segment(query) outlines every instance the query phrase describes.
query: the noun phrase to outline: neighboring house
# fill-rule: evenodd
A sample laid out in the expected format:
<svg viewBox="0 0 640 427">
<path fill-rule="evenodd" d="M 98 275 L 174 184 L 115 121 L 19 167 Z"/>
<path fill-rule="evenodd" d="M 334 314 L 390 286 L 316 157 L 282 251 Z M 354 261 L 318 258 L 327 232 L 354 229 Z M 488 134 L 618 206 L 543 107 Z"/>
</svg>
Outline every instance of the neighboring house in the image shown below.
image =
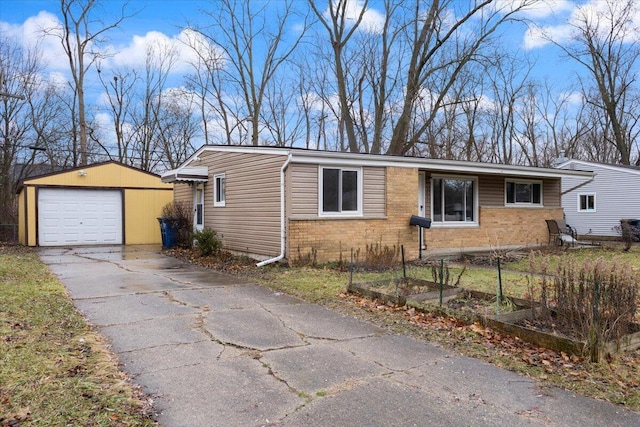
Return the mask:
<svg viewBox="0 0 640 427">
<path fill-rule="evenodd" d="M 576 229 L 579 236 L 586 237 L 620 237 L 619 227 L 621 219 L 640 219 L 640 168 L 631 166 L 624 166 L 589 162 L 572 159 L 562 159 L 557 163 L 556 167 L 564 170 L 593 172 L 594 176 L 587 179 L 575 176 L 567 176 L 562 183 L 562 204 L 566 217 L 566 222 Z"/>
<path fill-rule="evenodd" d="M 315 253 L 318 262 L 349 260 L 351 249 L 359 250 L 362 258 L 367 245 L 404 246 L 407 259 L 419 258 L 419 228 L 409 224 L 412 214 L 431 218 L 431 229 L 423 229 L 424 254 L 430 254 L 542 245 L 549 241 L 545 219 L 563 217 L 560 199 L 561 179 L 566 176 L 588 179 L 591 173 L 526 167 L 406 157 L 247 146 L 203 146 L 178 168 L 162 174 L 162 181 L 175 183 L 175 200 L 194 204 L 194 228 L 210 227 L 218 233 L 226 249 L 241 252 L 269 262 L 285 258 L 292 260 Z"/>
<path fill-rule="evenodd" d="M 63 246 L 101 244 L 161 244 L 160 228 L 156 218 L 161 215 L 162 207 L 173 200 L 173 185 L 163 183 L 157 175 L 111 161 L 25 179 L 18 188 L 18 234 L 20 243 L 29 246 Z"/>
</svg>

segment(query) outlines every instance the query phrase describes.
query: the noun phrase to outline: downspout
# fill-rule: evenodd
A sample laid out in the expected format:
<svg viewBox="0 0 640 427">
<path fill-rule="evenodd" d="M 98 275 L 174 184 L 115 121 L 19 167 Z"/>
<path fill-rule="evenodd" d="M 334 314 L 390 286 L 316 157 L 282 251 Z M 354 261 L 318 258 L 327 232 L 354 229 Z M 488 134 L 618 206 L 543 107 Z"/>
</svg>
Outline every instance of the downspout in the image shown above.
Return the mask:
<svg viewBox="0 0 640 427">
<path fill-rule="evenodd" d="M 584 182 L 577 185 L 562 192 L 561 191 L 561 196 L 562 196 L 568 193 L 584 186 L 594 181 L 597 175 L 598 174 L 593 174 L 592 178 L 591 178 Z"/>
<path fill-rule="evenodd" d="M 285 200 L 285 171 L 292 159 L 292 155 L 293 154 L 289 153 L 287 159 L 281 168 L 280 185 L 281 209 L 281 247 L 280 254 L 276 257 L 257 263 L 257 267 L 261 267 L 281 260 L 285 257 L 286 243 L 286 223 Z"/>
</svg>

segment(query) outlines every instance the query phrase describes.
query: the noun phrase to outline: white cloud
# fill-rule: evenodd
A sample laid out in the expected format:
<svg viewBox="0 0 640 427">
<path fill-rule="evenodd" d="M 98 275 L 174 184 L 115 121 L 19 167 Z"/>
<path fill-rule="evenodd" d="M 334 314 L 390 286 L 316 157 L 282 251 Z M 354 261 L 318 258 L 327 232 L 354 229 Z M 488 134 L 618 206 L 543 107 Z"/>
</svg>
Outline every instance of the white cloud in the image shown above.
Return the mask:
<svg viewBox="0 0 640 427">
<path fill-rule="evenodd" d="M 523 48 L 529 50 L 543 47 L 553 41 L 557 43 L 567 42 L 575 34 L 576 28 L 584 26 L 584 22 L 597 23 L 603 36 L 607 34 L 611 28 L 612 23 L 610 19 L 611 11 L 618 14 L 625 3 L 620 1 L 613 1 L 591 0 L 581 5 L 577 5 L 560 0 L 561 5 L 556 5 L 554 12 L 565 14 L 564 22 L 554 25 L 541 25 L 529 29 L 525 34 L 523 42 Z M 634 2 L 626 33 L 627 41 L 635 41 L 640 40 L 640 32 L 633 29 L 640 27 L 640 2 Z M 547 15 L 532 15 L 531 18 L 543 18 Z M 557 4 L 552 0 L 547 0 L 550 5 Z"/>
<path fill-rule="evenodd" d="M 145 67 L 148 49 L 155 49 L 159 51 L 170 52 L 174 55 L 175 63 L 171 69 L 172 73 L 183 74 L 191 69 L 191 64 L 198 61 L 198 55 L 191 46 L 196 47 L 204 58 L 221 57 L 219 50 L 198 33 L 190 29 L 185 29 L 178 34 L 170 37 L 163 33 L 156 31 L 151 31 L 142 36 L 134 35 L 130 42 L 127 46 L 111 46 L 107 49 L 114 56 L 109 60 L 110 66 L 131 68 L 141 70 Z"/>
<path fill-rule="evenodd" d="M 359 28 L 363 31 L 369 33 L 376 34 L 381 32 L 385 21 L 385 16 L 373 8 L 369 8 L 364 11 Z M 363 10 L 364 5 L 362 0 L 347 0 L 345 8 L 345 18 L 353 24 L 355 24 Z M 328 18 L 330 17 L 328 7 L 324 14 Z M 333 1 L 335 4 L 335 0 L 331 0 Z"/>
<path fill-rule="evenodd" d="M 561 43 L 568 41 L 571 37 L 573 32 L 573 27 L 566 25 L 561 25 L 559 26 L 533 27 L 528 29 L 525 33 L 523 44 L 523 48 L 526 50 L 530 50 L 543 47 L 552 43 L 552 42 Z"/>
<path fill-rule="evenodd" d="M 531 19 L 541 19 L 551 17 L 555 15 L 570 12 L 575 8 L 575 4 L 573 1 L 565 0 L 544 0 L 542 1 L 533 2 L 530 4 L 525 6 L 522 10 L 523 15 Z M 498 3 L 510 3 L 512 8 L 516 7 L 523 2 L 521 0 L 502 0 Z"/>
</svg>

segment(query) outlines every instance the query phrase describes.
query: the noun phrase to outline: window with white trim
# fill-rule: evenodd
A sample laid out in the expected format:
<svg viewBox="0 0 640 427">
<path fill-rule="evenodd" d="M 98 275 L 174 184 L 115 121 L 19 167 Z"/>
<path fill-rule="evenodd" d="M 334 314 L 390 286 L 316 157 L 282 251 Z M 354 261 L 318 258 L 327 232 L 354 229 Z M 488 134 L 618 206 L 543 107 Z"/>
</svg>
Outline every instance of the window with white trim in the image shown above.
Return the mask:
<svg viewBox="0 0 640 427">
<path fill-rule="evenodd" d="M 595 198 L 595 194 L 591 193 L 592 194 L 578 194 L 578 212 L 596 212 Z"/>
<path fill-rule="evenodd" d="M 214 175 L 214 206 L 219 207 L 224 207 L 226 199 L 226 177 L 224 173 Z"/>
<path fill-rule="evenodd" d="M 431 205 L 432 207 L 432 221 L 435 223 L 477 223 L 477 179 L 469 177 L 432 177 Z"/>
<path fill-rule="evenodd" d="M 360 215 L 362 203 L 362 168 L 346 168 L 320 167 L 319 172 L 319 214 L 323 216 Z"/>
<path fill-rule="evenodd" d="M 505 205 L 532 205 L 541 206 L 543 198 L 542 193 L 542 182 L 538 181 L 512 180 L 507 180 L 505 183 Z"/>
</svg>

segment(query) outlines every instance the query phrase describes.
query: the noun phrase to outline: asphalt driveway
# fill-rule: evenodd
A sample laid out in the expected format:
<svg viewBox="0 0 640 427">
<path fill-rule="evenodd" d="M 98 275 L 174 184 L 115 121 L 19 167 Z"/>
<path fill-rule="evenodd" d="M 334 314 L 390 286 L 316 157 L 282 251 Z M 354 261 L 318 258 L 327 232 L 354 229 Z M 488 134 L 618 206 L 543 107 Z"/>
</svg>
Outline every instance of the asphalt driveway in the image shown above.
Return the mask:
<svg viewBox="0 0 640 427">
<path fill-rule="evenodd" d="M 159 247 L 102 247 L 41 249 L 40 258 L 67 288 L 78 310 L 108 338 L 124 369 L 154 399 L 161 426 L 337 426 L 342 425 L 367 426 L 640 426 L 640 415 L 604 402 L 575 395 L 559 389 L 538 386 L 533 380 L 407 337 L 392 334 L 373 325 L 232 277 L 188 265 L 161 254 Z"/>
</svg>

